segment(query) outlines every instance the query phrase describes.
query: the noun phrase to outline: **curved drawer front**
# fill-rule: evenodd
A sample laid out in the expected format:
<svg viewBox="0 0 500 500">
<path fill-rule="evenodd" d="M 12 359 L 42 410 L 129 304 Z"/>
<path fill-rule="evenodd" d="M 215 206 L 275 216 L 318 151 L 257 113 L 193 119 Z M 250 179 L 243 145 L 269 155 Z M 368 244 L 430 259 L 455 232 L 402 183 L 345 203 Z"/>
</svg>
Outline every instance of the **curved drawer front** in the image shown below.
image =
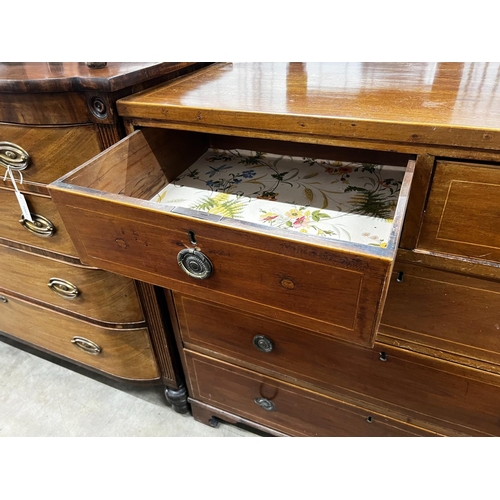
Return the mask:
<svg viewBox="0 0 500 500">
<path fill-rule="evenodd" d="M 101 323 L 125 327 L 129 324 L 142 323 L 144 319 L 133 281 L 127 278 L 100 270 L 88 269 L 46 258 L 0 245 L 0 267 L 2 271 L 0 279 L 0 289 L 30 297 L 42 302 Z"/>
<path fill-rule="evenodd" d="M 267 160 L 257 159 L 268 168 L 262 173 L 245 165 L 241 173 L 240 162 L 255 162 L 259 153 L 246 153 L 241 161 L 238 153 L 232 156 L 234 186 L 246 183 L 248 219 L 238 220 L 238 200 L 226 198 L 227 193 L 220 194 L 225 206 L 207 212 L 189 208 L 191 201 L 176 205 L 177 188 L 169 183 L 182 173 L 187 180 L 193 172 L 206 172 L 206 178 L 196 180 L 200 185 L 212 186 L 211 170 L 223 171 L 229 167 L 208 160 L 205 165 L 204 155 L 214 155 L 214 149 L 206 150 L 207 137 L 196 134 L 150 129 L 136 132 L 66 177 L 48 186 L 84 263 L 182 292 L 194 294 L 206 299 L 216 297 L 235 308 L 244 301 L 247 310 L 264 311 L 272 317 L 358 344 L 372 345 L 386 293 L 386 283 L 396 250 L 414 165 L 390 167 L 387 180 L 381 166 L 361 163 L 338 166 L 338 161 L 312 161 L 315 171 L 308 170 L 302 160 L 295 156 L 281 168 L 292 172 L 274 172 L 282 158 L 270 152 Z M 266 190 L 253 199 L 251 191 L 266 183 L 270 185 L 278 178 L 288 179 L 279 185 L 282 196 L 289 178 L 296 178 L 300 172 L 301 183 L 300 194 L 316 204 L 296 209 L 290 198 L 297 195 L 295 186 L 281 206 L 281 217 L 290 216 L 295 222 L 281 220 L 279 227 L 272 224 L 273 202 L 266 198 L 266 217 L 261 218 L 263 198 L 273 196 Z M 357 202 L 371 200 L 371 206 L 387 205 L 379 218 L 360 216 L 354 211 L 352 198 Z M 384 243 L 356 225 L 368 219 L 387 231 Z M 356 171 L 360 185 L 385 186 L 383 192 L 367 194 L 362 187 L 343 184 L 342 176 L 354 175 Z M 333 206 L 342 205 L 349 212 L 323 213 L 320 207 L 328 201 Z M 349 231 L 355 226 L 365 243 L 349 241 Z M 304 184 L 315 186 L 316 178 L 323 189 L 315 192 Z M 326 191 L 337 194 L 341 197 L 327 201 Z M 218 202 L 211 199 L 201 205 L 211 207 Z M 345 222 L 352 221 L 353 227 L 339 229 Z M 168 205 L 160 202 L 164 195 L 171 198 Z M 332 238 L 341 233 L 348 241 Z M 330 221 L 330 229 L 322 226 L 324 220 Z M 202 191 L 195 191 L 197 199 L 204 196 Z M 341 153 L 322 149 L 323 154 Z M 191 192 L 191 187 L 183 186 L 184 192 Z M 198 160 L 203 166 L 191 166 Z M 300 151 L 304 155 L 317 151 Z M 160 190 L 172 187 L 169 193 Z M 365 176 L 373 176 L 368 183 Z"/>
<path fill-rule="evenodd" d="M 2 293 L 0 299 L 0 331 L 27 342 L 35 346 L 96 369 L 110 375 L 125 379 L 136 380 L 151 380 L 158 379 L 159 373 L 146 328 L 130 330 L 105 329 L 29 303 Z"/>
<path fill-rule="evenodd" d="M 21 123 L 29 125 L 59 125 L 79 123 L 85 123 L 89 121 L 89 112 L 87 108 L 85 100 L 81 93 L 64 91 L 66 92 L 28 92 L 32 89 L 31 84 L 29 90 L 25 87 L 22 92 L 0 92 L 0 121 L 11 123 Z M 57 68 L 55 72 L 60 72 Z M 25 83 L 29 85 L 29 80 Z M 27 77 L 24 74 L 22 78 Z"/>
<path fill-rule="evenodd" d="M 421 436 L 433 434 L 415 426 L 377 414 L 356 406 L 343 403 L 334 399 L 226 363 L 219 362 L 188 352 L 186 357 L 188 369 L 193 388 L 192 394 L 196 399 L 291 435 L 306 436 L 343 436 L 347 437 L 364 436 Z"/>
<path fill-rule="evenodd" d="M 469 257 L 491 261 L 500 262 L 500 240 L 498 208 L 498 201 L 500 197 L 500 167 L 492 165 L 460 164 L 462 163 L 440 161 L 436 165 L 432 186 L 418 243 L 418 247 L 426 250 Z"/>
<path fill-rule="evenodd" d="M 93 125 L 85 125 L 65 127 L 33 127 L 0 123 L 0 155 L 1 153 L 1 143 L 6 142 L 22 148 L 29 156 L 26 168 L 22 170 L 23 182 L 25 186 L 31 184 L 45 185 L 57 179 L 99 153 L 101 149 L 96 131 Z M 4 168 L 0 162 L 0 173 L 3 180 Z M 10 180 L 2 181 L 6 185 L 11 186 Z M 20 177 L 15 174 L 16 182 Z"/>
<path fill-rule="evenodd" d="M 387 407 L 416 419 L 455 429 L 459 432 L 499 435 L 498 406 L 500 402 L 500 376 L 461 366 L 377 343 L 374 349 L 363 348 L 332 340 L 324 336 L 277 323 L 265 318 L 175 294 L 175 300 L 183 342 L 190 349 L 219 354 L 250 366 L 257 366 L 272 376 L 285 375 L 289 378 L 303 380 L 329 391 L 339 392 L 375 405 Z"/>
<path fill-rule="evenodd" d="M 0 203 L 2 207 L 2 213 L 0 219 L 0 238 L 68 256 L 78 258 L 78 255 L 61 219 L 56 207 L 50 198 L 34 195 L 25 195 L 31 213 L 43 217 L 41 224 L 41 232 L 39 233 L 30 226 L 26 227 L 20 223 L 21 218 L 21 211 L 13 190 L 0 189 Z"/>
</svg>

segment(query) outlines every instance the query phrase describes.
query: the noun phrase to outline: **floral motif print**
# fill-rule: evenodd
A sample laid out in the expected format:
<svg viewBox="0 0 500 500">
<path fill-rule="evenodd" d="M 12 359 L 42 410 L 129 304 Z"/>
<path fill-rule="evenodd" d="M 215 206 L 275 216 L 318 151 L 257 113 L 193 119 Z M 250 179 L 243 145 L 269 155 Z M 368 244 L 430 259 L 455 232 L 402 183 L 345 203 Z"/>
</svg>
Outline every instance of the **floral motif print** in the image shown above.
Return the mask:
<svg viewBox="0 0 500 500">
<path fill-rule="evenodd" d="M 261 210 L 260 220 L 275 227 L 286 228 L 292 228 L 302 233 L 310 234 L 312 232 L 317 235 L 325 235 L 334 236 L 336 233 L 334 229 L 322 229 L 319 224 L 322 220 L 331 219 L 331 216 L 318 210 L 311 210 L 304 207 L 294 207 L 284 213 L 280 214 L 276 212 Z"/>
<path fill-rule="evenodd" d="M 344 189 L 344 193 L 356 193 L 350 198 L 351 212 L 369 216 L 384 218 L 390 218 L 394 212 L 397 202 L 397 195 L 400 191 L 402 179 L 384 178 L 382 168 L 378 165 L 365 163 L 361 164 L 347 164 L 335 161 L 331 162 L 323 160 L 306 159 L 305 162 L 312 166 L 316 164 L 323 166 L 326 173 L 339 176 L 341 182 L 349 185 Z M 350 185 L 349 179 L 351 174 L 364 173 L 370 174 L 360 176 L 364 183 L 363 185 Z"/>
<path fill-rule="evenodd" d="M 231 198 L 227 193 L 220 193 L 213 197 L 208 195 L 200 199 L 198 203 L 192 206 L 191 208 L 202 211 L 205 211 L 209 213 L 231 218 L 236 218 L 240 217 L 245 207 L 245 202 L 238 199 Z"/>
<path fill-rule="evenodd" d="M 238 218 L 282 229 L 308 234 L 384 247 L 388 240 L 404 172 L 404 168 L 369 164 L 291 157 L 253 151 L 237 150 L 226 151 L 210 150 L 156 196 L 154 201 L 182 206 L 226 217 Z"/>
<path fill-rule="evenodd" d="M 376 246 L 384 248 L 388 247 L 387 246 L 387 241 L 386 241 L 382 238 L 376 235 L 372 235 L 372 234 L 368 232 L 365 232 L 361 234 L 369 240 L 368 245 L 372 246 Z"/>
</svg>

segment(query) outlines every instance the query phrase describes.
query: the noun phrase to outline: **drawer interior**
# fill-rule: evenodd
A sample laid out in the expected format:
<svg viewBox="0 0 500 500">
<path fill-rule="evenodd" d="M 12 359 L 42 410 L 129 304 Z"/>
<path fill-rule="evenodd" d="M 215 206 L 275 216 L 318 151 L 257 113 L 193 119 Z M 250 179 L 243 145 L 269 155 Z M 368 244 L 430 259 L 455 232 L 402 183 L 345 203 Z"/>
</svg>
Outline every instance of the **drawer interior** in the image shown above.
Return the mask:
<svg viewBox="0 0 500 500">
<path fill-rule="evenodd" d="M 290 237 L 293 232 L 372 247 L 386 248 L 397 233 L 394 229 L 395 221 L 402 216 L 397 200 L 410 182 L 405 176 L 409 159 L 406 155 L 248 138 L 241 138 L 174 130 L 146 128 L 135 132 L 123 141 L 60 180 L 70 185 L 169 206 L 175 212 L 204 218 L 215 222 L 227 218 L 236 219 L 243 224 L 256 224 Z"/>
<path fill-rule="evenodd" d="M 388 279 L 397 247 L 415 163 L 406 156 L 305 144 L 206 134 L 167 129 L 147 129 L 139 130 L 48 187 L 83 263 L 176 291 L 270 315 L 277 321 L 293 321 L 298 326 L 363 345 L 372 345 L 386 295 Z M 251 204 L 254 217 L 231 217 L 213 201 L 222 195 L 233 196 L 228 204 Z M 351 198 L 359 200 L 371 189 L 378 197 L 379 218 L 374 213 L 357 213 Z M 213 183 L 226 180 L 232 192 L 220 192 L 213 188 Z M 178 189 L 196 193 L 193 197 L 179 203 Z M 214 154 L 226 155 L 215 168 Z M 187 270 L 185 260 L 193 257 L 194 267 Z M 336 218 L 351 221 L 340 229 Z M 179 180 L 198 183 L 179 187 Z M 170 189 L 166 204 L 159 200 Z M 358 219 L 373 226 L 359 226 Z M 206 206 L 198 207 L 200 197 Z M 378 232 L 385 225 L 385 233 Z"/>
</svg>

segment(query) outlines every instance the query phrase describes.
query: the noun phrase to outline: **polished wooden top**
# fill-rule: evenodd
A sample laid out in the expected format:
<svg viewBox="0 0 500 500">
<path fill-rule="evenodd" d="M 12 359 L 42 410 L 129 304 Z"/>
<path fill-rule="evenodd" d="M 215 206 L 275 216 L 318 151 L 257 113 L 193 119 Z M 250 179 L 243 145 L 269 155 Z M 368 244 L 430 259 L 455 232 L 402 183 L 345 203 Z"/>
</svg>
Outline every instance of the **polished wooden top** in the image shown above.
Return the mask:
<svg viewBox="0 0 500 500">
<path fill-rule="evenodd" d="M 87 67 L 86 62 L 39 62 L 35 63 L 25 62 L 17 63 L 0 63 L 0 92 L 53 92 L 86 90 L 115 91 L 157 77 L 165 75 L 194 64 L 185 62 L 157 62 L 153 63 L 123 62 L 108 62 L 104 68 L 94 69 Z"/>
<path fill-rule="evenodd" d="M 183 124 L 196 124 L 199 129 L 216 125 L 230 133 L 240 130 L 278 131 L 321 138 L 325 136 L 364 140 L 386 141 L 424 145 L 426 144 L 500 150 L 500 63 L 219 63 L 179 80 L 118 101 L 118 109 L 121 116 L 176 122 L 180 128 Z"/>
</svg>

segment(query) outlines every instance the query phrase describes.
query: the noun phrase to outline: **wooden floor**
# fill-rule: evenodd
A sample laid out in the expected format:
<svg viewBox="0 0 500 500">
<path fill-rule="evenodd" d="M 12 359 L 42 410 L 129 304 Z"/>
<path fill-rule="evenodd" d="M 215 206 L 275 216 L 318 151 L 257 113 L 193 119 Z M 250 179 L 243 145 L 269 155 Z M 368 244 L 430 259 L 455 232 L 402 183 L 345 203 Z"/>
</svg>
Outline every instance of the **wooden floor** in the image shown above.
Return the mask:
<svg viewBox="0 0 500 500">
<path fill-rule="evenodd" d="M 53 362 L 26 349 L 20 349 L 2 337 L 0 343 L 0 437 L 246 437 L 255 437 L 255 435 L 240 428 L 224 424 L 215 429 L 194 421 L 192 417 L 177 414 L 166 405 L 161 387 L 132 387 L 78 370 L 69 368 L 64 362 Z"/>
</svg>

